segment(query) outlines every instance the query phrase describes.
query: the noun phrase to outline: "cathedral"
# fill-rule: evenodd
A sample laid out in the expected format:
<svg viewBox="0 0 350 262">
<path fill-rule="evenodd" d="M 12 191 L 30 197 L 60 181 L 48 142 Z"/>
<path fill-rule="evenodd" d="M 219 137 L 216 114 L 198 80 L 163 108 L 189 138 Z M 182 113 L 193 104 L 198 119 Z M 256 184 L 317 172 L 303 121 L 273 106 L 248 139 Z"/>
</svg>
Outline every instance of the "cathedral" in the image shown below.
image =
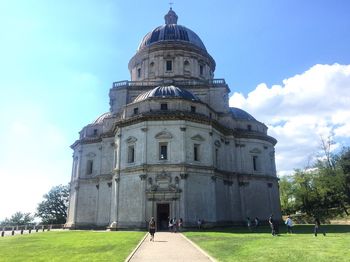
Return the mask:
<svg viewBox="0 0 350 262">
<path fill-rule="evenodd" d="M 165 16 L 165 24 L 154 29 L 144 36 L 135 54 L 128 63 L 131 80 L 114 82 L 109 92 L 110 110 L 100 116 L 93 122 L 82 128 L 79 138 L 71 147 L 74 151 L 70 189 L 70 199 L 66 228 L 109 228 L 113 230 L 120 228 L 143 228 L 152 216 L 156 219 L 158 229 L 167 229 L 168 218 L 182 218 L 186 227 L 195 226 L 199 218 L 204 222 L 206 226 L 215 226 L 240 224 L 248 217 L 266 220 L 272 213 L 277 219 L 281 217 L 278 180 L 276 173 L 274 145 L 278 142 L 267 134 L 267 126 L 257 120 L 253 116 L 241 109 L 229 106 L 229 96 L 230 90 L 225 80 L 214 78 L 216 63 L 197 34 L 188 28 L 177 23 L 179 17 L 171 8 Z"/>
</svg>

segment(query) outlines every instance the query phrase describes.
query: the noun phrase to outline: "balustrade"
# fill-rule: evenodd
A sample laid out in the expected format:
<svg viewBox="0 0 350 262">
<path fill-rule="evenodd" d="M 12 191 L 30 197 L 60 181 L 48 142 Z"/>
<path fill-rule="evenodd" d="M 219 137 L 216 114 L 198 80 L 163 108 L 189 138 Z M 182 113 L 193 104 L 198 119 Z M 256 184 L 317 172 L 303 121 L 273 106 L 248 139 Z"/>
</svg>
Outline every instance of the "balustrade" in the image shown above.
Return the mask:
<svg viewBox="0 0 350 262">
<path fill-rule="evenodd" d="M 181 87 L 182 86 L 195 86 L 199 85 L 210 86 L 226 86 L 226 83 L 224 79 L 199 80 L 171 80 L 165 79 L 167 80 L 153 81 L 128 81 L 128 80 L 116 82 L 113 83 L 113 88 L 132 87 L 152 87 L 164 85 L 173 85 Z"/>
<path fill-rule="evenodd" d="M 3 226 L 1 229 L 1 237 L 17 235 L 30 234 L 33 232 L 39 232 L 39 230 L 43 232 L 44 232 L 46 228 L 47 231 L 51 231 L 53 229 L 64 229 L 64 224 L 41 225 L 36 225 L 30 224 L 29 225 L 25 225 L 7 226 Z"/>
</svg>

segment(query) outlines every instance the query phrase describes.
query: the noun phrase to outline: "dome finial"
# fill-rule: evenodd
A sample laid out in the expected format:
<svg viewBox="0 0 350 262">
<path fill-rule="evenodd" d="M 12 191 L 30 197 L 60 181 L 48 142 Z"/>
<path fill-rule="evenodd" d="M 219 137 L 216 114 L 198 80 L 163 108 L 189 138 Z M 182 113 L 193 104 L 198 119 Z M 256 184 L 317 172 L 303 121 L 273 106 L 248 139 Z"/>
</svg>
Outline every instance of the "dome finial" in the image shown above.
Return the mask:
<svg viewBox="0 0 350 262">
<path fill-rule="evenodd" d="M 174 11 L 172 9 L 173 2 L 170 2 L 169 5 L 170 5 L 170 9 L 166 15 L 164 16 L 165 22 L 165 24 L 177 24 L 178 17 Z"/>
</svg>

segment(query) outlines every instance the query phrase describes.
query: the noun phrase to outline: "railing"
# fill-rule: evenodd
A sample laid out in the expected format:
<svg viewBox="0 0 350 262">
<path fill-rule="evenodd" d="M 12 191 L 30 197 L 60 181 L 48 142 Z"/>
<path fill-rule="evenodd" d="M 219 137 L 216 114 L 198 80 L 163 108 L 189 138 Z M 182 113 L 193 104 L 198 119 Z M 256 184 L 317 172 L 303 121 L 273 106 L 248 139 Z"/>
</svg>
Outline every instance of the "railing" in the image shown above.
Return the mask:
<svg viewBox="0 0 350 262">
<path fill-rule="evenodd" d="M 1 231 L 1 237 L 13 235 L 17 235 L 30 234 L 36 232 L 42 232 L 49 231 L 53 229 L 64 229 L 64 224 L 57 224 L 43 225 L 39 224 L 39 225 L 30 224 L 28 225 L 18 225 L 14 226 L 10 225 L 0 227 Z"/>
<path fill-rule="evenodd" d="M 166 80 L 152 81 L 128 81 L 128 80 L 116 82 L 113 83 L 113 88 L 130 87 L 151 86 L 171 85 L 180 86 L 192 86 L 201 85 L 210 86 L 208 85 L 215 86 L 226 86 L 226 83 L 224 79 L 199 80 L 174 80 L 168 79 L 170 80 L 164 79 Z"/>
</svg>

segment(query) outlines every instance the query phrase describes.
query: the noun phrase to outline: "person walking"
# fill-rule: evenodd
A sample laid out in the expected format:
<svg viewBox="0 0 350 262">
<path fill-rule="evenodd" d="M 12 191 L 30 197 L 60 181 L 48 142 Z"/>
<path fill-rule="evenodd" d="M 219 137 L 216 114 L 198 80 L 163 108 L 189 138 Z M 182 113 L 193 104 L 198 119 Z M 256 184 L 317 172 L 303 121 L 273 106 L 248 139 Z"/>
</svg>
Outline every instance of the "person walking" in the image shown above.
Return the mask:
<svg viewBox="0 0 350 262">
<path fill-rule="evenodd" d="M 149 232 L 151 236 L 150 241 L 153 241 L 154 243 L 154 237 L 156 229 L 156 223 L 154 217 L 152 217 L 149 223 Z"/>
<path fill-rule="evenodd" d="M 319 218 L 315 218 L 314 224 L 315 222 L 314 229 L 314 235 L 316 238 L 319 231 L 321 231 L 325 237 L 326 235 L 326 234 L 324 230 L 322 229 L 321 228 L 321 224 Z"/>
<path fill-rule="evenodd" d="M 288 217 L 285 222 L 285 223 L 287 227 L 287 233 L 291 233 L 290 234 L 294 232 L 292 232 L 293 222 L 290 216 L 288 216 Z"/>
</svg>

